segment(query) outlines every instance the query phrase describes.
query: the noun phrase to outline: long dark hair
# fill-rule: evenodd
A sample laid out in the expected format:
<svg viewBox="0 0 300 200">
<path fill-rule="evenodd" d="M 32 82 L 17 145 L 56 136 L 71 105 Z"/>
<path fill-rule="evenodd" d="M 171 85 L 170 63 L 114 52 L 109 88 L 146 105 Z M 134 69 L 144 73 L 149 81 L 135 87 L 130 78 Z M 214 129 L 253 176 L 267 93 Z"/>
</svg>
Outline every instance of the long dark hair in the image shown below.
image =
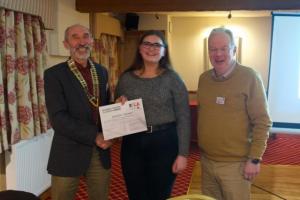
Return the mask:
<svg viewBox="0 0 300 200">
<path fill-rule="evenodd" d="M 159 63 L 159 67 L 166 69 L 170 69 L 172 68 L 169 56 L 168 46 L 163 33 L 161 31 L 155 30 L 148 30 L 142 35 L 139 41 L 138 48 L 137 47 L 135 58 L 133 63 L 125 72 L 141 69 L 144 67 L 144 62 L 139 50 L 140 45 L 142 44 L 145 37 L 152 35 L 154 35 L 160 38 L 161 39 L 165 49 L 165 55 L 160 59 Z"/>
</svg>

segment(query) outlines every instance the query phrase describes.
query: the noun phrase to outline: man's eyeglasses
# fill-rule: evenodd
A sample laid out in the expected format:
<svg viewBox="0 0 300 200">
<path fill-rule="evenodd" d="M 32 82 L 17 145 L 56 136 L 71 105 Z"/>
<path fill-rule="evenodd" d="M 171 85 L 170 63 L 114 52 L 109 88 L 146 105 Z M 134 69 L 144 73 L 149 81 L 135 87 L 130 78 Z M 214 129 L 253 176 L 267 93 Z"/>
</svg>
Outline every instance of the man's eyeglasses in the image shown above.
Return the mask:
<svg viewBox="0 0 300 200">
<path fill-rule="evenodd" d="M 141 46 L 142 44 L 143 48 L 148 49 L 153 48 L 154 50 L 158 50 L 163 47 L 165 47 L 165 45 L 158 43 L 144 42 L 142 42 Z"/>
</svg>

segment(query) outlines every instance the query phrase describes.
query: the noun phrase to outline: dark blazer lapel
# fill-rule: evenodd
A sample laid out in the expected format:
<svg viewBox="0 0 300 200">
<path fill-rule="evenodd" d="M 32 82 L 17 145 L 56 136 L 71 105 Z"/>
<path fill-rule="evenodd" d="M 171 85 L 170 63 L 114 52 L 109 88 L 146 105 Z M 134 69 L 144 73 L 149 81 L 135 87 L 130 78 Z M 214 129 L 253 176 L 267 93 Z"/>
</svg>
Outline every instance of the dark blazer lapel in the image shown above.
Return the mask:
<svg viewBox="0 0 300 200">
<path fill-rule="evenodd" d="M 98 66 L 95 65 L 98 77 L 99 85 L 99 99 L 100 105 L 102 105 L 103 97 L 104 99 L 103 94 L 103 80 L 102 80 L 104 77 L 101 70 Z"/>
<path fill-rule="evenodd" d="M 100 106 L 103 105 L 105 105 L 109 103 L 109 99 L 108 86 L 108 74 L 106 72 L 105 68 L 100 65 L 94 63 L 96 67 L 96 69 L 98 76 L 99 84 L 99 88 Z"/>
</svg>

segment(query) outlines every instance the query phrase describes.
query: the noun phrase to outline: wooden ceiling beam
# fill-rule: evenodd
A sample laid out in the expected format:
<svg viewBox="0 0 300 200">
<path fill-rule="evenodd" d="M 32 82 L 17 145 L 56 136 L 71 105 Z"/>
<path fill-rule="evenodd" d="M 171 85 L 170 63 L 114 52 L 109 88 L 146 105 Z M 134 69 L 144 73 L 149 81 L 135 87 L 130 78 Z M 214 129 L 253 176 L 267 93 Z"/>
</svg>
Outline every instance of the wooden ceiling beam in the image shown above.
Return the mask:
<svg viewBox="0 0 300 200">
<path fill-rule="evenodd" d="M 300 0 L 205 0 L 140 0 L 76 0 L 76 10 L 82 12 L 137 12 L 170 11 L 217 11 L 240 10 L 296 10 L 300 9 Z"/>
</svg>

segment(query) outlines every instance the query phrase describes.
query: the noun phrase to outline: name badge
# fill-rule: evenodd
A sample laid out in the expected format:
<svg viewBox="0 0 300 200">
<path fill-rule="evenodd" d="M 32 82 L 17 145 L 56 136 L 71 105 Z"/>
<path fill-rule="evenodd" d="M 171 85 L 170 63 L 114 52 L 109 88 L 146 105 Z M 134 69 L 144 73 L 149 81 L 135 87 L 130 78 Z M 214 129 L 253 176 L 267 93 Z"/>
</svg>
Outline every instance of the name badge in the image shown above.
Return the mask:
<svg viewBox="0 0 300 200">
<path fill-rule="evenodd" d="M 223 105 L 225 104 L 225 97 L 216 97 L 216 104 Z"/>
</svg>

